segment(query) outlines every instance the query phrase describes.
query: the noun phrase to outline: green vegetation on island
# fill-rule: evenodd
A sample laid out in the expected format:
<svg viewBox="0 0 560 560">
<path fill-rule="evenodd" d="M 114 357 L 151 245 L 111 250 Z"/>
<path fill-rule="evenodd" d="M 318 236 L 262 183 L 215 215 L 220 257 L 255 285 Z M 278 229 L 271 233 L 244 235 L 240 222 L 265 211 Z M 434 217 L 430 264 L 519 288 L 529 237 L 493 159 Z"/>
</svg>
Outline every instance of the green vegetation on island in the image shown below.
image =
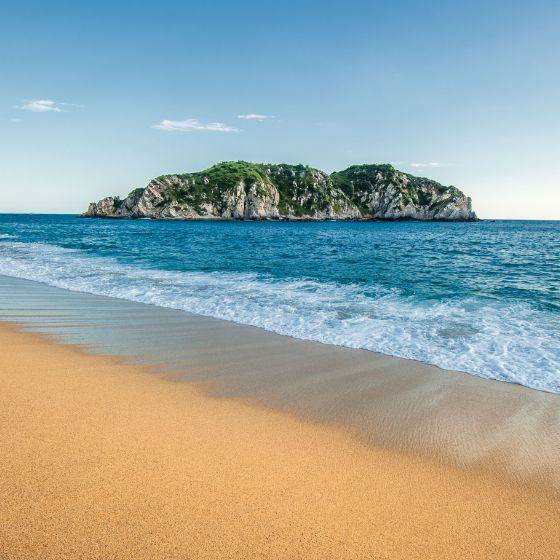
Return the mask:
<svg viewBox="0 0 560 560">
<path fill-rule="evenodd" d="M 475 220 L 476 216 L 471 207 L 471 200 L 454 186 L 444 186 L 433 180 L 401 172 L 389 164 L 374 164 L 354 165 L 331 174 L 303 165 L 253 163 L 242 161 L 226 161 L 199 172 L 168 174 L 157 177 L 144 188 L 135 188 L 126 198 L 110 197 L 91 204 L 84 217 L 144 217 L 166 219 L 390 219 L 445 220 Z"/>
</svg>

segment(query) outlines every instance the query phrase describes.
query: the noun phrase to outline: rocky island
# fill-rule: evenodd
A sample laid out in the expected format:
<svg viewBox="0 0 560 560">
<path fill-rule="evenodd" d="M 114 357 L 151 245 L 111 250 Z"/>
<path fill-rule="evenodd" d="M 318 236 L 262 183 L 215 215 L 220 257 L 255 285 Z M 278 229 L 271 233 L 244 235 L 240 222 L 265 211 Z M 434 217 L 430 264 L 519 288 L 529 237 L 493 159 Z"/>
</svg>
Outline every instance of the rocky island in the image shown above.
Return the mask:
<svg viewBox="0 0 560 560">
<path fill-rule="evenodd" d="M 177 219 L 214 219 L 361 220 L 401 220 L 472 221 L 478 219 L 471 207 L 471 199 L 454 186 L 444 186 L 436 181 L 402 172 L 387 164 L 354 165 L 344 170 L 330 174 L 305 165 L 262 164 L 239 161 L 219 163 L 202 172 L 162 175 L 152 180 L 146 187 L 134 189 L 124 200 L 115 195 L 90 204 L 83 217 Z"/>
</svg>

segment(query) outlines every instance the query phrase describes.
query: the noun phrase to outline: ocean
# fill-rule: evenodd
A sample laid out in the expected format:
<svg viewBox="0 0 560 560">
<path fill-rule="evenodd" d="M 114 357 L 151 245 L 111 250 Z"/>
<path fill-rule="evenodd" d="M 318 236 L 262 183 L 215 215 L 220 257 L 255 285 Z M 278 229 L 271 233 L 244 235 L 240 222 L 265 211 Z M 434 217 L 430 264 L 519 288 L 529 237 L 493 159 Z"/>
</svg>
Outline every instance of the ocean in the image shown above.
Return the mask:
<svg viewBox="0 0 560 560">
<path fill-rule="evenodd" d="M 560 221 L 486 221 L 470 223 L 396 222 L 223 222 L 83 219 L 73 215 L 18 215 L 0 214 L 0 274 L 42 282 L 51 286 L 167 307 L 250 325 L 301 339 L 380 352 L 492 379 L 516 383 L 539 390 L 560 393 Z"/>
</svg>

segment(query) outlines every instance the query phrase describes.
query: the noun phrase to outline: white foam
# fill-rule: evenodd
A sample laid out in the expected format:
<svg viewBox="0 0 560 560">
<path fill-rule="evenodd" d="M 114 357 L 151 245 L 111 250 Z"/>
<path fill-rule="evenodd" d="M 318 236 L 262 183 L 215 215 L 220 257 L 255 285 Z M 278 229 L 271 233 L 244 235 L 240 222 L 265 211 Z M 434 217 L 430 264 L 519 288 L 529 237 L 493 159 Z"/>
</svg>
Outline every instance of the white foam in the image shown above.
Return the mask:
<svg viewBox="0 0 560 560">
<path fill-rule="evenodd" d="M 39 281 L 57 287 L 168 307 L 251 325 L 298 338 L 375 351 L 434 364 L 446 369 L 462 371 L 483 377 L 519 383 L 540 390 L 560 392 L 560 320 L 553 314 L 538 310 L 525 303 L 456 299 L 431 303 L 404 296 L 396 290 L 291 279 L 281 280 L 254 274 L 181 272 L 143 269 L 123 265 L 112 259 L 87 256 L 80 251 L 44 244 L 8 242 L 0 244 L 0 274 Z"/>
</svg>

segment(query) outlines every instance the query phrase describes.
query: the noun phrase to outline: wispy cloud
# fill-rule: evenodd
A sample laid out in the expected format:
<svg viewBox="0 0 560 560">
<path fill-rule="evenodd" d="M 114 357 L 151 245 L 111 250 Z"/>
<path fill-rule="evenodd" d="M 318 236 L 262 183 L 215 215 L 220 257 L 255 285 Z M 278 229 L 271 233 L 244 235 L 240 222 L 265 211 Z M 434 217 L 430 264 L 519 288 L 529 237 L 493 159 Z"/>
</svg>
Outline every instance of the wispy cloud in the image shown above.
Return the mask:
<svg viewBox="0 0 560 560">
<path fill-rule="evenodd" d="M 273 119 L 276 117 L 272 115 L 266 115 L 250 113 L 248 114 L 243 114 L 237 115 L 238 120 L 239 119 L 248 120 L 254 120 L 261 121 L 269 119 Z"/>
<path fill-rule="evenodd" d="M 22 122 L 22 119 L 20 118 L 13 117 L 15 118 L 10 118 L 10 122 L 14 123 L 18 123 Z"/>
<path fill-rule="evenodd" d="M 23 105 L 19 107 L 20 109 L 35 112 L 62 112 L 62 107 L 61 109 L 60 104 L 52 100 L 32 100 L 27 102 Z"/>
<path fill-rule="evenodd" d="M 410 163 L 410 167 L 417 168 L 439 167 L 443 164 L 436 162 L 432 162 L 424 163 L 420 162 L 416 162 L 414 163 Z"/>
<path fill-rule="evenodd" d="M 40 99 L 38 100 L 32 100 L 26 101 L 23 105 L 15 107 L 18 109 L 34 112 L 42 113 L 47 112 L 52 112 L 59 113 L 65 111 L 64 107 L 83 107 L 85 106 L 71 103 L 57 102 L 53 100 L 47 99 Z"/>
<path fill-rule="evenodd" d="M 151 127 L 155 129 L 167 131 L 181 131 L 185 132 L 190 131 L 199 131 L 230 132 L 236 132 L 239 130 L 235 128 L 220 122 L 202 123 L 197 119 L 191 118 L 192 119 L 179 120 L 179 121 L 164 119 Z"/>
</svg>

